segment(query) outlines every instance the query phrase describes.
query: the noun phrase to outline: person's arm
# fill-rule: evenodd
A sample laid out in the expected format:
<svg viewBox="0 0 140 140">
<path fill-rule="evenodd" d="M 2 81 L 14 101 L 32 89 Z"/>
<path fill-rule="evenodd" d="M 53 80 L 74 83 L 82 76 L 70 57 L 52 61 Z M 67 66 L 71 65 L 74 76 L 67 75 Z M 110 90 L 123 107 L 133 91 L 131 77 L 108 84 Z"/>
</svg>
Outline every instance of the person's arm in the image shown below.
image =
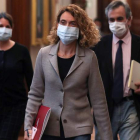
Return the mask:
<svg viewBox="0 0 140 140">
<path fill-rule="evenodd" d="M 41 49 L 38 54 L 36 61 L 36 64 L 33 78 L 32 82 L 28 96 L 28 100 L 26 108 L 25 119 L 24 126 L 24 130 L 31 130 L 32 128 L 33 123 L 35 119 L 36 115 L 38 111 L 38 109 L 41 104 L 44 97 L 44 90 L 45 86 L 44 79 L 44 75 L 42 67 L 42 49 Z"/>
<path fill-rule="evenodd" d="M 28 50 L 26 49 L 28 48 L 25 48 L 24 53 L 24 64 L 23 62 L 24 66 L 24 72 L 27 85 L 28 89 L 29 91 L 30 89 L 31 84 L 32 80 L 33 74 L 33 69 L 30 55 Z"/>
<path fill-rule="evenodd" d="M 90 73 L 89 77 L 88 82 L 89 91 L 90 99 L 93 109 L 93 111 L 97 125 L 99 132 L 100 135 L 102 140 L 113 140 L 113 138 L 112 133 L 110 120 L 108 110 L 105 94 L 105 93 L 102 81 L 99 70 L 98 65 L 97 59 L 95 54 L 93 51 L 93 55 L 91 59 L 90 69 Z"/>
</svg>

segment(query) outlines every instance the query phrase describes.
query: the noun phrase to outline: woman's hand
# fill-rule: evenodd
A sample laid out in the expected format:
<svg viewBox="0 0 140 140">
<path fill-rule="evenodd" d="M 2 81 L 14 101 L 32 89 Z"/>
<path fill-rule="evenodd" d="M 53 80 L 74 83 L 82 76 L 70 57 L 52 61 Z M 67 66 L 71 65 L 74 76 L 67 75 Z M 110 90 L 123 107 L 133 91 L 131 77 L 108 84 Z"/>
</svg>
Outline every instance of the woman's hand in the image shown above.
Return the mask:
<svg viewBox="0 0 140 140">
<path fill-rule="evenodd" d="M 32 130 L 25 130 L 24 133 L 24 140 L 32 140 Z"/>
</svg>

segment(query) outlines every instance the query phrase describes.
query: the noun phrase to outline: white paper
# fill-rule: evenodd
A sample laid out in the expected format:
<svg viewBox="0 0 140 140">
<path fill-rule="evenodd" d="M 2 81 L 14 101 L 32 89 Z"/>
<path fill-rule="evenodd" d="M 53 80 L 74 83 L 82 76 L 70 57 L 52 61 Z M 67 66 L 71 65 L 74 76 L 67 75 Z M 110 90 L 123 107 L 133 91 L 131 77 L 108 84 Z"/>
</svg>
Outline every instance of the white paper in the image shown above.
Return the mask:
<svg viewBox="0 0 140 140">
<path fill-rule="evenodd" d="M 33 127 L 32 128 L 32 138 L 33 140 L 37 131 L 37 128 Z"/>
</svg>

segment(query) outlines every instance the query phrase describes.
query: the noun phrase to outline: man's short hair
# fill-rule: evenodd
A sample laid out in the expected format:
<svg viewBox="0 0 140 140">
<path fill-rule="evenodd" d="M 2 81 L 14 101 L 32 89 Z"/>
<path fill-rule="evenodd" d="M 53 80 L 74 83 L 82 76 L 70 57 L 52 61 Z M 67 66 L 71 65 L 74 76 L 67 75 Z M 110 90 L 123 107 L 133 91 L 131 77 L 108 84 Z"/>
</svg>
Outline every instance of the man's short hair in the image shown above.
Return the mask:
<svg viewBox="0 0 140 140">
<path fill-rule="evenodd" d="M 123 6 L 125 8 L 126 18 L 129 19 L 132 15 L 131 9 L 130 8 L 128 4 L 126 3 L 121 2 L 123 1 L 115 0 L 117 1 L 112 1 L 105 9 L 105 13 L 107 18 L 108 18 L 108 14 L 109 10 L 112 10 L 117 8 L 121 6 Z"/>
<path fill-rule="evenodd" d="M 102 21 L 98 18 L 96 18 L 92 21 L 96 22 L 96 21 L 100 22 Z"/>
</svg>

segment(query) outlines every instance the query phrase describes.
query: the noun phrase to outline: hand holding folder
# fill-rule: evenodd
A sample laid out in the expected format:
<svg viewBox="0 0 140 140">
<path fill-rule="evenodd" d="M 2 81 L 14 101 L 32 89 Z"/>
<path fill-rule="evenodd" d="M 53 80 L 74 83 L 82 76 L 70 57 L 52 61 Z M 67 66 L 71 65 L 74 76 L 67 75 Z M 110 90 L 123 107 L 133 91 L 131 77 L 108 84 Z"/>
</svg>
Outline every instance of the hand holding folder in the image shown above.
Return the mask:
<svg viewBox="0 0 140 140">
<path fill-rule="evenodd" d="M 134 91 L 135 93 L 140 95 L 140 82 L 136 83 L 135 85 L 139 88 Z"/>
<path fill-rule="evenodd" d="M 140 63 L 139 63 L 134 60 L 132 60 L 131 65 L 129 78 L 128 83 L 128 87 L 134 90 L 138 89 L 138 86 L 135 85 L 136 83 L 140 83 Z"/>
<path fill-rule="evenodd" d="M 48 122 L 49 116 L 50 118 L 51 109 L 48 107 L 41 105 L 38 111 L 36 119 L 34 125 L 32 129 L 32 139 L 35 140 L 40 140 L 43 134 L 45 129 Z"/>
</svg>

